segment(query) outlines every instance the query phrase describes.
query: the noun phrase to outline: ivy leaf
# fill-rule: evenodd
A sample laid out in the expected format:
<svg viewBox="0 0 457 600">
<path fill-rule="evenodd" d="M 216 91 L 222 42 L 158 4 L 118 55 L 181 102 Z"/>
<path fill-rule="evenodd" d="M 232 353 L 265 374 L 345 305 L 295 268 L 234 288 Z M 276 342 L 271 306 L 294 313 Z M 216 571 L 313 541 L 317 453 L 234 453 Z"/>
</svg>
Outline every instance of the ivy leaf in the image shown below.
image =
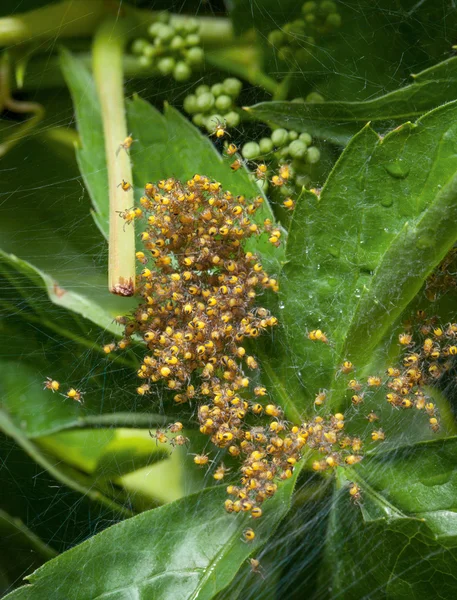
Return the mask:
<svg viewBox="0 0 457 600">
<path fill-rule="evenodd" d="M 345 357 L 353 361 L 357 368 L 363 367 L 389 328 L 417 293 L 430 272 L 445 256 L 457 238 L 457 157 L 455 153 L 457 105 L 454 101 L 427 114 L 415 124 L 407 123 L 380 139 L 368 125 L 353 138 L 332 171 L 319 197 L 312 193 L 306 194 L 298 204 L 290 229 L 286 253 L 288 261 L 283 270 L 281 287 L 284 306 L 283 315 L 289 342 L 297 358 L 297 368 L 302 370 L 302 381 L 306 389 L 333 388 L 335 372 Z M 327 333 L 330 343 L 313 342 L 307 339 L 307 330 L 320 329 Z M 342 399 L 338 393 L 332 401 L 334 407 L 341 405 Z"/>
<path fill-rule="evenodd" d="M 411 84 L 376 98 L 360 102 L 334 101 L 319 103 L 264 102 L 245 108 L 251 116 L 262 121 L 295 130 L 308 132 L 315 136 L 340 144 L 345 145 L 354 134 L 358 132 L 359 128 L 368 122 L 379 131 L 384 131 L 408 119 L 412 119 L 446 102 L 454 100 L 457 92 L 457 57 L 453 57 L 412 76 L 415 81 Z"/>
<path fill-rule="evenodd" d="M 246 515 L 228 515 L 223 508 L 223 501 L 226 496 L 225 486 L 211 488 L 124 521 L 108 529 L 46 564 L 28 578 L 31 584 L 21 588 L 8 596 L 10 600 L 66 598 L 70 600 L 84 600 L 102 595 L 121 596 L 163 597 L 179 594 L 180 599 L 210 599 L 228 585 L 247 558 L 265 542 L 286 513 L 290 505 L 290 499 L 299 469 L 295 471 L 294 477 L 280 486 L 276 495 L 264 505 L 264 514 L 258 522 L 254 522 Z M 256 539 L 251 543 L 246 543 L 241 539 L 243 530 L 250 526 L 256 530 Z"/>
</svg>

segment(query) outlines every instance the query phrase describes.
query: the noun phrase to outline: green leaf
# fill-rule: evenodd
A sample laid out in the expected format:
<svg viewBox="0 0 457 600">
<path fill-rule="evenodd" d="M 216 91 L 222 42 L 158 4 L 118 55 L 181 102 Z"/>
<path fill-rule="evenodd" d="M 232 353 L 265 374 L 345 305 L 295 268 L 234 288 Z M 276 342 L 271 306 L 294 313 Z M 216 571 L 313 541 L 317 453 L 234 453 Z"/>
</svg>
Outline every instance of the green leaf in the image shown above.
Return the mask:
<svg viewBox="0 0 457 600">
<path fill-rule="evenodd" d="M 221 157 L 208 137 L 204 135 L 180 113 L 166 104 L 163 115 L 151 105 L 137 96 L 132 100 L 127 102 L 128 125 L 136 141 L 131 148 L 135 190 L 139 199 L 147 182 L 172 177 L 185 181 L 189 179 L 196 173 L 204 174 L 221 182 L 222 186 L 236 194 L 242 194 L 251 197 L 262 195 L 256 184 L 249 179 L 247 171 L 243 169 L 233 172 L 230 168 L 230 162 Z M 258 252 L 267 267 L 277 272 L 282 257 L 282 250 L 275 248 L 269 243 L 266 234 L 247 243 L 247 249 Z M 255 215 L 260 223 L 266 218 L 274 218 L 270 207 L 266 199 L 262 208 Z"/>
<path fill-rule="evenodd" d="M 412 119 L 444 103 L 455 99 L 457 92 L 457 57 L 453 57 L 415 75 L 413 83 L 373 99 L 358 102 L 332 101 L 321 103 L 264 102 L 246 108 L 250 115 L 259 120 L 298 131 L 305 131 L 323 139 L 344 145 L 360 128 L 368 122 L 378 131 L 382 132 L 408 119 Z"/>
<path fill-rule="evenodd" d="M 326 539 L 326 567 L 321 574 L 321 593 L 330 588 L 334 595 L 351 593 L 351 597 L 422 598 L 434 597 L 453 598 L 455 594 L 455 567 L 457 560 L 457 515 L 455 502 L 457 483 L 453 474 L 457 449 L 457 437 L 413 444 L 385 451 L 380 446 L 376 453 L 369 453 L 359 465 L 350 472 L 340 471 L 338 478 L 340 489 L 336 493 L 328 523 Z M 350 502 L 347 483 L 350 477 L 360 486 L 362 494 L 360 507 Z"/>
<path fill-rule="evenodd" d="M 101 595 L 121 597 L 147 597 L 209 600 L 219 591 L 228 585 L 246 559 L 266 541 L 289 508 L 290 498 L 298 472 L 298 468 L 294 477 L 281 485 L 275 497 L 265 503 L 264 515 L 257 523 L 246 515 L 228 515 L 222 507 L 226 495 L 225 486 L 212 488 L 140 515 L 114 526 L 48 563 L 28 578 L 31 584 L 7 596 L 12 600 L 30 598 L 35 600 L 65 597 L 69 600 L 95 598 Z M 257 531 L 255 540 L 248 544 L 241 539 L 243 530 L 250 525 Z"/>
<path fill-rule="evenodd" d="M 353 138 L 332 171 L 319 197 L 308 192 L 299 203 L 292 221 L 286 253 L 288 261 L 283 270 L 281 283 L 284 320 L 290 345 L 296 355 L 296 365 L 306 389 L 315 391 L 320 387 L 331 389 L 336 371 L 344 358 L 350 358 L 359 369 L 370 361 L 371 354 L 396 319 L 418 292 L 425 278 L 447 253 L 457 238 L 457 156 L 455 152 L 457 106 L 454 102 L 428 113 L 414 125 L 408 123 L 380 139 L 368 126 Z M 320 329 L 327 333 L 330 343 L 313 342 L 307 339 L 307 330 Z M 335 407 L 341 405 L 342 399 L 337 393 L 331 404 Z"/>
<path fill-rule="evenodd" d="M 76 152 L 79 167 L 93 204 L 94 209 L 93 216 L 97 225 L 104 236 L 108 239 L 109 209 L 108 181 L 103 128 L 100 105 L 92 76 L 86 66 L 66 49 L 62 47 L 60 58 L 61 68 L 73 99 L 81 145 Z"/>
</svg>

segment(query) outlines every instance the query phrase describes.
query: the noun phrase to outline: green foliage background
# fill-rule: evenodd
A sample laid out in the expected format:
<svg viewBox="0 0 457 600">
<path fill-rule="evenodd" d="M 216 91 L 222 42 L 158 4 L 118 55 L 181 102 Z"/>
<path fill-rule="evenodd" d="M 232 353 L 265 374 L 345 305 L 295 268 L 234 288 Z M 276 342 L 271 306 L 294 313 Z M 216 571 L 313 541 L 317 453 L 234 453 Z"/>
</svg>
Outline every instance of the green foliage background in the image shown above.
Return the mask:
<svg viewBox="0 0 457 600">
<path fill-rule="evenodd" d="M 296 2 L 273 0 L 255 3 L 237 0 L 228 7 L 188 3 L 164 8 L 199 16 L 201 11 L 232 22 L 235 33 L 215 44 L 207 42 L 205 67 L 187 84 L 134 72 L 126 78 L 126 115 L 135 141 L 131 151 L 136 199 L 145 182 L 171 176 L 186 180 L 198 171 L 216 179 L 235 194 L 259 194 L 245 167 L 233 173 L 219 146 L 202 134 L 180 111 L 183 99 L 193 85 L 235 75 L 246 81 L 241 101 L 248 107 L 242 126 L 230 134 L 236 143 L 261 135 L 267 124 L 312 133 L 328 156 L 314 190 L 301 193 L 291 221 L 275 201 L 265 202 L 261 218 L 276 218 L 285 226 L 284 242 L 277 252 L 262 239 L 252 248 L 281 283 L 279 299 L 268 299 L 282 326 L 256 347 L 263 383 L 293 423 L 314 414 L 313 397 L 321 387 L 332 391 L 328 409 L 345 411 L 350 434 L 366 439 L 371 429 L 363 415 L 376 408 L 387 436 L 383 445 L 367 443 L 364 460 L 353 467 L 338 468 L 333 476 L 313 474 L 309 455 L 266 507 L 251 546 L 241 540 L 249 517 L 224 513 L 225 486 L 216 486 L 210 474 L 195 470 L 191 453 L 210 448 L 206 439 L 197 432 L 193 408 L 177 409 L 160 385 L 144 400 L 135 393 L 140 344 L 120 356 L 106 356 L 101 347 L 122 334 L 112 319 L 135 303 L 111 296 L 106 289 L 109 202 L 101 110 L 87 59 L 90 39 L 52 39 L 49 45 L 35 35 L 9 49 L 15 97 L 42 103 L 46 112 L 43 121 L 1 158 L 0 354 L 0 490 L 0 592 L 12 599 L 173 598 L 259 598 L 267 600 L 287 598 L 455 598 L 457 570 L 455 372 L 432 392 L 441 414 L 441 432 L 431 433 L 422 415 L 392 410 L 379 395 L 367 399 L 363 414 L 353 408 L 337 369 L 349 357 L 363 375 L 382 371 L 398 357 L 396 338 L 404 319 L 421 307 L 444 323 L 455 320 L 456 290 L 433 303 L 424 296 L 424 282 L 457 242 L 457 60 L 451 49 L 457 33 L 457 10 L 452 1 L 362 0 L 340 4 L 343 28 L 315 46 L 306 65 L 292 59 L 281 62 L 266 41 L 267 34 L 297 17 L 301 7 Z M 172 451 L 152 443 L 148 431 L 179 419 L 184 423 L 192 447 Z M 71 403 L 42 389 L 47 376 L 86 390 L 85 405 Z M 3 112 L 0 131 L 5 140 L 20 123 L 16 115 Z M 1 16 L 53 3 L 41 1 L 1 6 Z M 308 330 L 323 328 L 333 344 L 317 346 L 305 337 Z M 361 505 L 351 503 L 346 489 L 355 481 L 364 492 Z M 327 99 L 321 104 L 290 102 L 315 90 Z M 250 572 L 249 557 L 261 558 L 261 574 Z M 145 11 L 162 7 L 139 2 L 134 6 Z M 287 99 L 271 96 L 283 83 Z M 14 86 L 24 68 L 23 87 Z"/>
</svg>

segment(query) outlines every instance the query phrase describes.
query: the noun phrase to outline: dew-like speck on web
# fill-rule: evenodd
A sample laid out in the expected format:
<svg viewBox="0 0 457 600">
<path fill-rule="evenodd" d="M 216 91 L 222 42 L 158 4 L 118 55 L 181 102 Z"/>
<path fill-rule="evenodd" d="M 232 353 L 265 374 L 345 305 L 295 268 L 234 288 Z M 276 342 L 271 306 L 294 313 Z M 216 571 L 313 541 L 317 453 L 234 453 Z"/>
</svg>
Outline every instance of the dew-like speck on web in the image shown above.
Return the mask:
<svg viewBox="0 0 457 600">
<path fill-rule="evenodd" d="M 285 306 L 283 302 L 280 302 L 279 305 L 279 309 L 282 309 L 280 310 L 284 309 Z"/>
</svg>

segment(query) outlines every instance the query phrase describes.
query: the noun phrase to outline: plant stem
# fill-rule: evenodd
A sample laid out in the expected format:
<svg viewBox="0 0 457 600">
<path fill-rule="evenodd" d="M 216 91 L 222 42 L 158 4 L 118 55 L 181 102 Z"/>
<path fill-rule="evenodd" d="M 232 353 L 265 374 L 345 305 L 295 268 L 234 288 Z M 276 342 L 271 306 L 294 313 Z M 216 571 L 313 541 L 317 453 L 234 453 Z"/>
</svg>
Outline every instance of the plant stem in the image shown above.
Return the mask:
<svg viewBox="0 0 457 600">
<path fill-rule="evenodd" d="M 128 136 L 125 112 L 123 84 L 122 55 L 127 39 L 128 27 L 124 19 L 110 17 L 103 22 L 95 34 L 93 46 L 93 70 L 95 83 L 100 102 L 105 141 L 105 147 L 108 176 L 110 205 L 109 228 L 109 290 L 114 294 L 125 296 L 133 296 L 135 287 L 135 240 L 133 223 L 126 224 L 119 214 L 131 208 L 134 203 L 133 188 L 125 189 L 120 185 L 123 181 L 132 184 L 132 171 L 128 153 L 119 146 Z"/>
<path fill-rule="evenodd" d="M 106 3 L 102 0 L 64 0 L 64 1 L 10 17 L 0 18 L 0 46 L 8 46 L 33 41 L 39 38 L 78 37 L 91 34 L 106 13 Z"/>
<path fill-rule="evenodd" d="M 27 101 L 19 101 L 12 98 L 10 87 L 10 76 L 9 57 L 5 52 L 0 62 L 0 113 L 5 109 L 18 114 L 32 113 L 33 115 L 30 119 L 20 124 L 14 125 L 13 131 L 0 145 L 0 158 L 6 154 L 10 149 L 35 128 L 42 119 L 45 112 L 43 106 L 35 102 Z"/>
</svg>

